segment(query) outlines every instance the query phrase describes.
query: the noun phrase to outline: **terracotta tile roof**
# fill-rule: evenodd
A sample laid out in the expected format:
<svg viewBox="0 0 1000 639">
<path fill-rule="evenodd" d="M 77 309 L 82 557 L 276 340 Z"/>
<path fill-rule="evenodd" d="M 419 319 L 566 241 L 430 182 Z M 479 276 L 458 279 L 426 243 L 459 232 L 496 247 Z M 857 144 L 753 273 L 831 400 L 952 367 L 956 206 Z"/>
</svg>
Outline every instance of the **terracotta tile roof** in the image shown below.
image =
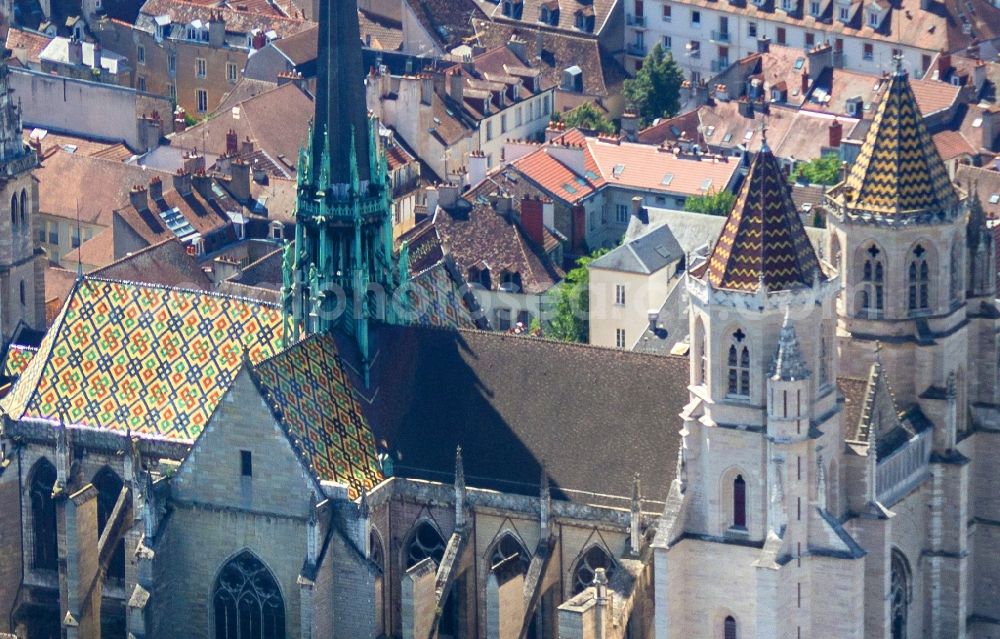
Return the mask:
<svg viewBox="0 0 1000 639">
<path fill-rule="evenodd" d="M 534 247 L 519 227 L 504 217 L 488 205 L 478 204 L 453 210 L 438 209 L 431 222 L 435 227 L 447 251 L 454 259 L 463 275 L 467 277 L 470 269 L 486 264 L 491 273 L 491 281 L 495 290 L 499 290 L 502 282 L 501 274 L 506 272 L 519 278 L 524 292 L 531 294 L 543 293 L 559 282 L 564 275 L 560 267 L 540 252 L 541 247 Z"/>
<path fill-rule="evenodd" d="M 89 276 L 112 280 L 138 282 L 173 287 L 188 290 L 202 290 L 209 291 L 213 289 L 213 283 L 199 265 L 197 259 L 189 253 L 185 244 L 176 238 L 171 238 L 137 251 L 91 273 Z"/>
<path fill-rule="evenodd" d="M 402 48 L 404 37 L 402 23 L 396 20 L 371 12 L 359 10 L 359 24 L 361 37 L 366 47 L 386 51 L 397 51 Z"/>
<path fill-rule="evenodd" d="M 312 23 L 301 20 L 275 15 L 215 6 L 208 6 L 202 3 L 179 0 L 146 0 L 141 9 L 137 26 L 145 26 L 145 22 L 151 21 L 157 17 L 166 15 L 170 17 L 172 23 L 186 25 L 196 20 L 207 23 L 213 13 L 221 12 L 225 21 L 227 33 L 240 34 L 247 34 L 257 29 L 264 31 L 275 31 L 279 37 L 286 37 L 310 27 Z"/>
<path fill-rule="evenodd" d="M 722 233 L 712 251 L 708 264 L 708 281 L 716 288 L 755 293 L 762 285 L 769 291 L 787 290 L 803 286 L 811 286 L 815 277 L 822 277 L 817 257 L 792 200 L 785 176 L 774 155 L 766 144 L 755 158 L 732 211 L 729 215 Z"/>
<path fill-rule="evenodd" d="M 72 289 L 77 276 L 75 271 L 52 266 L 48 266 L 45 271 L 44 277 L 45 285 L 45 296 L 46 302 L 53 300 L 58 300 L 58 309 L 61 309 L 62 304 Z M 54 316 L 46 319 L 50 323 Z"/>
<path fill-rule="evenodd" d="M 81 264 L 85 267 L 96 268 L 109 264 L 114 260 L 113 228 L 107 228 L 90 239 L 83 242 L 80 246 L 61 257 L 61 263 L 69 265 Z"/>
<path fill-rule="evenodd" d="M 384 478 L 377 457 L 374 438 L 346 373 L 333 338 L 328 335 L 317 335 L 308 338 L 251 368 L 251 373 L 277 420 L 314 475 L 319 479 L 347 485 L 351 499 L 359 497 L 362 491 L 369 491 Z"/>
<path fill-rule="evenodd" d="M 852 99 L 860 97 L 865 117 L 871 117 L 885 93 L 889 83 L 888 77 L 842 69 L 827 69 L 819 76 L 811 89 L 807 102 L 803 105 L 804 109 L 844 115 L 850 115 L 847 105 Z M 915 79 L 910 82 L 920 112 L 925 118 L 955 106 L 962 98 L 961 88 L 949 83 L 923 79 Z M 860 112 L 852 117 L 862 117 Z"/>
<path fill-rule="evenodd" d="M 41 52 L 47 47 L 51 40 L 49 37 L 37 32 L 12 27 L 8 30 L 5 44 L 6 48 L 12 51 L 14 57 L 23 62 L 36 67 L 41 63 L 40 58 Z"/>
<path fill-rule="evenodd" d="M 475 23 L 479 43 L 487 49 L 494 49 L 508 44 L 513 36 L 523 40 L 526 60 L 525 65 L 541 72 L 544 86 L 559 86 L 563 71 L 573 65 L 579 66 L 583 72 L 583 93 L 592 96 L 606 97 L 619 93 L 627 75 L 623 67 L 610 56 L 602 54 L 599 43 L 596 38 L 582 34 L 573 34 L 526 23 L 518 24 L 478 19 Z"/>
<path fill-rule="evenodd" d="M 584 175 L 576 175 L 571 169 L 548 153 L 546 149 L 542 148 L 512 163 L 513 167 L 531 180 L 551 195 L 570 203 L 576 203 L 586 198 L 596 191 L 600 185 L 596 172 L 592 177 Z"/>
<path fill-rule="evenodd" d="M 936 150 L 942 160 L 947 161 L 966 156 L 975 156 L 979 153 L 976 148 L 959 132 L 955 131 L 945 130 L 934 134 L 932 137 Z"/>
<path fill-rule="evenodd" d="M 949 83 L 923 79 L 914 79 L 909 83 L 913 92 L 919 109 L 925 118 L 935 113 L 952 107 L 961 97 L 961 87 L 956 86 Z"/>
<path fill-rule="evenodd" d="M 894 213 L 931 210 L 944 211 L 957 205 L 958 198 L 947 171 L 934 145 L 921 116 L 905 72 L 897 72 L 893 76 L 856 161 L 852 166 L 845 185 L 852 190 L 852 207 L 875 212 Z"/>
<path fill-rule="evenodd" d="M 238 2 L 231 2 L 227 0 L 186 0 L 187 2 L 210 8 L 224 8 L 242 11 L 243 12 L 252 13 L 282 17 L 288 17 L 281 11 L 268 0 L 238 0 Z"/>
<path fill-rule="evenodd" d="M 618 4 L 617 0 L 591 0 L 587 2 L 580 2 L 576 0 L 523 0 L 519 4 L 521 12 L 519 19 L 506 16 L 502 13 L 503 2 L 494 3 L 489 0 L 476 0 L 479 7 L 489 18 L 497 22 L 534 25 L 541 21 L 541 9 L 543 5 L 550 7 L 554 3 L 558 8 L 558 25 L 548 28 L 553 28 L 573 33 L 585 33 L 575 28 L 576 12 L 582 11 L 584 15 L 595 17 L 593 34 L 600 34 Z"/>
<path fill-rule="evenodd" d="M 242 207 L 222 192 L 213 192 L 211 198 L 207 198 L 195 188 L 186 196 L 173 189 L 165 190 L 158 200 L 148 199 L 148 208 L 139 211 L 130 203 L 116 210 L 115 214 L 149 245 L 156 244 L 182 233 L 181 240 L 196 232 L 204 238 L 206 254 L 236 240 L 232 222 L 226 212 L 241 212 Z M 190 227 L 188 231 L 173 231 L 164 218 L 175 212 L 179 212 Z"/>
<path fill-rule="evenodd" d="M 79 155 L 58 150 L 44 155 L 40 169 L 36 169 L 35 175 L 39 182 L 39 198 L 41 212 L 76 222 L 78 205 L 81 222 L 110 227 L 114 210 L 127 204 L 132 186 L 148 183 L 152 177 L 159 175 L 165 180 L 170 180 L 169 174 L 119 162 Z"/>
<path fill-rule="evenodd" d="M 465 39 L 470 37 L 474 34 L 472 20 L 484 16 L 473 0 L 404 0 L 406 5 L 412 12 L 426 32 L 430 35 L 445 52 L 463 43 Z"/>
<path fill-rule="evenodd" d="M 315 25 L 298 33 L 273 42 L 272 45 L 286 56 L 295 67 L 317 59 L 318 51 L 318 29 Z"/>
<path fill-rule="evenodd" d="M 13 419 L 61 421 L 75 427 L 133 433 L 140 436 L 189 443 L 198 437 L 246 357 L 254 364 L 277 354 L 282 340 L 282 316 L 279 307 L 213 294 L 92 278 L 86 278 L 74 288 L 61 313 L 42 342 L 39 352 L 2 405 Z"/>
</svg>

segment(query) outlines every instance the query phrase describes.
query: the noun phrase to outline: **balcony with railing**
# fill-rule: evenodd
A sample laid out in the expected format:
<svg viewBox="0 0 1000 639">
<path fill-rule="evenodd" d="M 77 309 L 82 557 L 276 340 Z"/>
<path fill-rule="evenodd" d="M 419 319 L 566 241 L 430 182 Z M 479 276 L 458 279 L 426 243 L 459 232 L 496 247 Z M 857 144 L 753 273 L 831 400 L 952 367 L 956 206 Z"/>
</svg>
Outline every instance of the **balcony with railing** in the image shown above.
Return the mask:
<svg viewBox="0 0 1000 639">
<path fill-rule="evenodd" d="M 728 30 L 722 31 L 713 30 L 711 33 L 711 40 L 714 42 L 726 44 L 731 42 L 731 34 Z"/>
<path fill-rule="evenodd" d="M 724 71 L 730 64 L 728 58 L 719 58 L 711 61 L 711 72 L 718 73 Z"/>
<path fill-rule="evenodd" d="M 886 506 L 890 506 L 908 493 L 928 475 L 931 449 L 931 431 L 925 431 L 918 434 L 883 459 L 877 460 L 876 477 L 876 491 L 878 500 Z"/>
<path fill-rule="evenodd" d="M 631 42 L 626 45 L 626 50 L 629 55 L 640 57 L 645 57 L 647 50 L 646 44 L 643 42 Z"/>
</svg>

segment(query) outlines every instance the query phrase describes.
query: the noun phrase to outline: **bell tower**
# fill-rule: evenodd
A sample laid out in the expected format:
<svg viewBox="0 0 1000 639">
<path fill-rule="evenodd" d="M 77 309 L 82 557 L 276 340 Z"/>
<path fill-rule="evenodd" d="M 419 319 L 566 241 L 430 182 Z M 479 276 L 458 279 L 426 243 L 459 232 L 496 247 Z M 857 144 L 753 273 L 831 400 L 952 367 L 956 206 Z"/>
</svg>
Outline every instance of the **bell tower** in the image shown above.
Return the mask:
<svg viewBox="0 0 1000 639">
<path fill-rule="evenodd" d="M 357 7 L 355 0 L 334 0 L 319 3 L 318 77 L 314 116 L 308 144 L 299 153 L 295 242 L 286 249 L 282 295 L 288 324 L 286 333 L 295 339 L 304 334 L 339 330 L 354 337 L 366 369 L 370 360 L 368 337 L 370 320 L 391 320 L 392 295 L 398 283 L 398 269 L 393 259 L 390 191 L 383 157 L 378 148 L 376 123 L 366 108 Z"/>
<path fill-rule="evenodd" d="M 20 106 L 13 98 L 10 86 L 9 70 L 5 58 L 0 64 L 0 212 L 0 320 L 0 335 L 5 343 L 21 321 L 34 330 L 45 330 L 44 299 L 44 253 L 35 243 L 38 220 L 38 187 L 32 171 L 38 164 L 37 154 L 22 140 L 22 123 Z"/>
</svg>

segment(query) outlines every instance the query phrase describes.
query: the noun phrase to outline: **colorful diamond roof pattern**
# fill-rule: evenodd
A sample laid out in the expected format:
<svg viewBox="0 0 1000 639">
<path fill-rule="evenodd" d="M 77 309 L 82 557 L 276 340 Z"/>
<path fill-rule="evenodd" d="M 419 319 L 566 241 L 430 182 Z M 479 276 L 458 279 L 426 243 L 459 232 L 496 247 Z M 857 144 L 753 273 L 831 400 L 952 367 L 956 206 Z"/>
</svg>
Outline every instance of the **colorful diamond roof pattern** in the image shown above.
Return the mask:
<svg viewBox="0 0 1000 639">
<path fill-rule="evenodd" d="M 8 349 L 6 357 L 4 361 L 3 374 L 7 379 L 11 379 L 20 376 L 25 370 L 37 352 L 38 348 L 23 346 L 12 344 Z"/>
<path fill-rule="evenodd" d="M 198 437 L 246 357 L 253 363 L 272 357 L 280 350 L 282 339 L 282 314 L 278 307 L 254 301 L 197 291 L 189 291 L 134 283 L 88 278 L 77 284 L 31 362 L 2 406 L 13 419 L 46 419 L 88 428 L 124 431 L 147 437 L 190 442 Z"/>
<path fill-rule="evenodd" d="M 755 158 L 735 204 L 713 249 L 708 266 L 708 280 L 716 288 L 756 293 L 762 284 L 769 291 L 786 290 L 804 285 L 809 287 L 817 274 L 822 277 L 817 257 L 795 208 L 785 177 L 771 150 L 765 143 Z"/>
<path fill-rule="evenodd" d="M 339 355 L 333 337 L 327 334 L 312 336 L 274 357 L 254 367 L 252 372 L 275 415 L 318 479 L 349 485 L 352 499 L 358 497 L 362 489 L 368 491 L 383 479 L 375 448 L 374 436 L 365 419 Z"/>
<path fill-rule="evenodd" d="M 847 177 L 846 184 L 853 192 L 851 207 L 874 212 L 892 214 L 911 212 L 944 211 L 958 205 L 958 196 L 952 184 L 945 166 L 927 130 L 905 71 L 899 70 L 892 77 L 889 88 L 880 104 L 859 155 Z"/>
<path fill-rule="evenodd" d="M 461 328 L 477 328 L 458 288 L 443 261 L 412 278 L 407 284 L 406 293 L 410 317 L 404 318 L 408 323 L 456 329 Z"/>
</svg>

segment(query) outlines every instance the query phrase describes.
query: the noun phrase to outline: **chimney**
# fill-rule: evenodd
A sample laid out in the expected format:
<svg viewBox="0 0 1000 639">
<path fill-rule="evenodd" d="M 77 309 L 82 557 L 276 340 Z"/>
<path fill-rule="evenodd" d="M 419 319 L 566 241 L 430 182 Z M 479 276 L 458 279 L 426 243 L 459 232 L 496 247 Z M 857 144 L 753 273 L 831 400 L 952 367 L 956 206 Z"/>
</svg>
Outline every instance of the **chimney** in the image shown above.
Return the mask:
<svg viewBox="0 0 1000 639">
<path fill-rule="evenodd" d="M 1000 131 L 1000 106 L 994 105 L 982 111 L 981 137 L 981 146 L 988 149 L 992 149 L 994 141 Z"/>
<path fill-rule="evenodd" d="M 966 53 L 966 57 L 974 59 L 980 59 L 981 52 L 978 40 L 974 40 L 967 48 Z"/>
<path fill-rule="evenodd" d="M 744 117 L 749 118 L 753 118 L 753 109 L 752 104 L 746 98 L 738 100 L 738 110 L 740 114 Z"/>
<path fill-rule="evenodd" d="M 179 168 L 173 177 L 173 187 L 176 192 L 183 197 L 190 195 L 192 188 L 191 174 L 183 168 Z"/>
<path fill-rule="evenodd" d="M 951 55 L 946 50 L 942 50 L 939 55 L 937 62 L 938 79 L 943 81 L 947 75 L 951 68 Z"/>
<path fill-rule="evenodd" d="M 439 194 L 437 187 L 433 186 L 428 186 L 425 191 L 425 204 L 426 214 L 429 216 L 433 216 L 438 208 Z"/>
<path fill-rule="evenodd" d="M 148 210 L 148 203 L 147 192 L 145 188 L 141 186 L 133 186 L 130 191 L 130 203 L 138 212 L 142 212 Z"/>
<path fill-rule="evenodd" d="M 229 172 L 230 180 L 229 189 L 234 198 L 241 202 L 246 202 L 251 199 L 250 184 L 250 179 L 251 171 L 248 163 L 239 159 L 231 161 Z"/>
<path fill-rule="evenodd" d="M 193 173 L 200 171 L 204 171 L 206 167 L 205 162 L 205 158 L 196 151 L 192 151 L 185 154 L 183 158 L 183 167 L 186 172 Z"/>
<path fill-rule="evenodd" d="M 251 44 L 254 50 L 259 50 L 264 48 L 268 43 L 267 38 L 263 31 L 258 31 L 253 35 Z"/>
<path fill-rule="evenodd" d="M 544 247 L 544 222 L 543 201 L 535 197 L 526 197 L 521 200 L 520 218 L 522 230 L 538 248 Z"/>
<path fill-rule="evenodd" d="M 420 101 L 422 105 L 430 106 L 432 103 L 434 89 L 432 75 L 425 73 L 419 76 L 420 88 Z"/>
<path fill-rule="evenodd" d="M 157 176 L 152 178 L 149 184 L 149 197 L 151 201 L 158 201 L 163 199 L 163 185 L 160 177 Z"/>
<path fill-rule="evenodd" d="M 174 132 L 177 133 L 183 132 L 187 129 L 186 112 L 182 107 L 178 106 L 174 114 Z"/>
<path fill-rule="evenodd" d="M 473 151 L 469 153 L 468 166 L 468 175 L 467 177 L 469 186 L 473 186 L 478 184 L 486 178 L 487 170 L 487 158 L 485 153 L 481 151 Z"/>
<path fill-rule="evenodd" d="M 450 98 L 461 105 L 464 100 L 464 77 L 459 69 L 455 68 L 449 75 L 449 87 L 448 89 Z"/>
<path fill-rule="evenodd" d="M 838 148 L 841 143 L 843 132 L 843 125 L 835 118 L 829 127 L 829 146 L 832 148 Z"/>
<path fill-rule="evenodd" d="M 807 52 L 807 68 L 809 79 L 813 81 L 826 70 L 833 67 L 833 48 L 828 42 L 814 47 Z"/>
<path fill-rule="evenodd" d="M 68 41 L 67 60 L 70 65 L 83 65 L 83 60 L 82 43 L 78 38 L 74 37 Z"/>
<path fill-rule="evenodd" d="M 244 157 L 248 156 L 254 153 L 254 144 L 252 140 L 247 136 L 241 145 L 240 155 Z"/>
<path fill-rule="evenodd" d="M 438 186 L 439 203 L 442 208 L 449 209 L 455 206 L 458 200 L 459 188 L 456 184 L 442 184 Z"/>
<path fill-rule="evenodd" d="M 631 216 L 637 218 L 642 219 L 643 215 L 644 215 L 643 198 L 639 196 L 633 196 L 631 200 L 630 206 Z"/>
<path fill-rule="evenodd" d="M 213 200 L 215 196 L 212 191 L 212 179 L 204 170 L 200 170 L 193 174 L 191 180 L 195 191 L 208 201 Z"/>
<path fill-rule="evenodd" d="M 810 73 L 804 70 L 801 75 L 801 93 L 804 97 L 808 92 L 810 84 Z"/>
<path fill-rule="evenodd" d="M 225 21 L 221 11 L 213 12 L 209 20 L 208 26 L 209 30 L 209 46 L 213 48 L 222 48 L 225 43 Z"/>
<path fill-rule="evenodd" d="M 625 111 L 621 117 L 621 131 L 622 133 L 628 141 L 636 141 L 639 128 L 639 119 L 636 113 L 629 111 Z"/>
<path fill-rule="evenodd" d="M 508 48 L 517 56 L 521 63 L 527 65 L 526 41 L 516 36 L 518 35 L 513 35 L 508 43 Z"/>
<path fill-rule="evenodd" d="M 95 40 L 93 47 L 93 68 L 98 70 L 102 70 L 102 54 L 103 52 L 101 43 L 99 40 Z"/>
<path fill-rule="evenodd" d="M 757 53 L 768 53 L 770 45 L 770 39 L 766 36 L 762 36 L 757 39 Z"/>
<path fill-rule="evenodd" d="M 554 228 L 555 225 L 554 220 L 554 205 L 553 200 L 543 197 L 543 225 L 549 228 Z"/>
<path fill-rule="evenodd" d="M 226 135 L 226 156 L 233 157 L 238 155 L 239 147 L 238 134 L 231 128 Z"/>
<path fill-rule="evenodd" d="M 715 88 L 715 98 L 722 102 L 728 102 L 730 97 L 728 92 L 728 88 L 726 84 L 718 83 Z"/>
</svg>

